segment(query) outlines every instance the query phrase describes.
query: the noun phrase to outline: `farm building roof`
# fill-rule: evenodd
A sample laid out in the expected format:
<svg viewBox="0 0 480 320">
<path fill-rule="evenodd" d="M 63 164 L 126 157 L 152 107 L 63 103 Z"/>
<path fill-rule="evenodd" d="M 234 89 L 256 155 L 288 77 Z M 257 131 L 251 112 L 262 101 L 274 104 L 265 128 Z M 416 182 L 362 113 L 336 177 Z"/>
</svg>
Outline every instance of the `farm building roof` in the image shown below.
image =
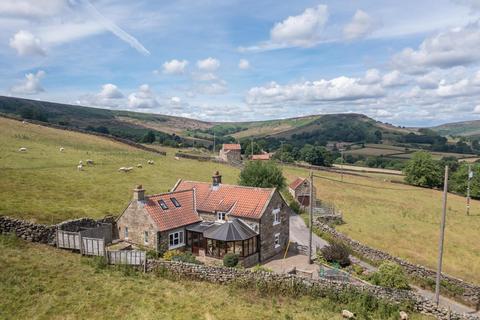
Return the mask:
<svg viewBox="0 0 480 320">
<path fill-rule="evenodd" d="M 202 182 L 186 181 L 180 180 L 174 188 L 175 191 L 195 189 L 196 201 L 196 207 L 198 211 L 210 212 L 214 213 L 218 211 L 227 212 L 232 216 L 257 219 L 261 217 L 276 188 L 261 188 L 232 185 L 220 184 L 214 187 L 210 183 Z"/>
<path fill-rule="evenodd" d="M 241 145 L 239 144 L 223 144 L 223 150 L 227 151 L 228 150 L 241 150 Z"/>
<path fill-rule="evenodd" d="M 252 155 L 252 160 L 270 160 L 271 155 L 268 153 L 264 153 L 266 154 L 262 154 Z"/>
<path fill-rule="evenodd" d="M 161 194 L 148 196 L 146 201 L 145 208 L 148 213 L 157 225 L 160 231 L 165 231 L 201 221 L 201 220 L 196 210 L 195 203 L 195 192 L 192 188 L 184 190 Z"/>
<path fill-rule="evenodd" d="M 293 190 L 297 189 L 306 179 L 305 178 L 297 177 L 293 182 L 289 184 L 289 188 L 291 188 Z"/>
</svg>

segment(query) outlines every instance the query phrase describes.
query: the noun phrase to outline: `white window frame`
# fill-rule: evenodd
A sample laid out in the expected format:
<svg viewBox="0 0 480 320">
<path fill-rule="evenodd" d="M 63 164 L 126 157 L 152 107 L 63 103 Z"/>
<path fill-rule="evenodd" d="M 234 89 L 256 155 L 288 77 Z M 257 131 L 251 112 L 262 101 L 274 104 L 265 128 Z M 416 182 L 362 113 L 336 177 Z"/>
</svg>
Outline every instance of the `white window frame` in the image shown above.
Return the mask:
<svg viewBox="0 0 480 320">
<path fill-rule="evenodd" d="M 185 245 L 185 235 L 184 230 L 179 230 L 169 233 L 168 242 L 168 246 L 169 250 L 181 247 Z M 175 242 L 177 239 L 179 243 L 175 244 Z M 173 244 L 170 243 L 174 242 L 173 243 Z"/>
<path fill-rule="evenodd" d="M 217 214 L 217 221 L 226 221 L 226 212 L 224 212 L 218 211 Z"/>
<path fill-rule="evenodd" d="M 277 209 L 272 210 L 273 216 L 273 224 L 274 226 L 279 224 L 281 223 L 281 219 L 280 212 L 281 211 L 278 207 Z"/>
<path fill-rule="evenodd" d="M 149 244 L 149 233 L 148 231 L 144 231 L 144 244 L 147 244 L 145 245 Z"/>
<path fill-rule="evenodd" d="M 127 241 L 129 238 L 129 233 L 128 226 L 125 226 L 124 233 L 124 237 Z"/>
<path fill-rule="evenodd" d="M 281 246 L 280 241 L 280 233 L 276 233 L 274 236 L 274 247 L 277 248 Z"/>
</svg>

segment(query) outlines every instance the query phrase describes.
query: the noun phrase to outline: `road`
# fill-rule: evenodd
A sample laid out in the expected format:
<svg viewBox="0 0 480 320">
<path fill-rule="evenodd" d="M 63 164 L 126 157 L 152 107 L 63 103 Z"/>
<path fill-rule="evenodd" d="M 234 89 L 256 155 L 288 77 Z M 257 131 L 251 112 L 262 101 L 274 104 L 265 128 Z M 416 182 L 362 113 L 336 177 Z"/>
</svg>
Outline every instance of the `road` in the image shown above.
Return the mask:
<svg viewBox="0 0 480 320">
<path fill-rule="evenodd" d="M 290 239 L 292 242 L 296 242 L 301 245 L 308 246 L 309 242 L 309 230 L 302 217 L 293 213 L 290 217 Z M 480 316 L 480 312 L 475 312 L 475 310 L 471 308 L 443 296 L 440 296 L 440 305 L 446 308 L 450 308 L 451 310 L 461 314 L 465 313 Z M 430 291 L 422 289 L 413 285 L 412 287 L 415 291 L 422 296 L 431 300 L 434 300 L 434 293 Z M 314 234 L 313 233 L 312 242 L 314 247 L 321 248 L 329 244 L 328 242 Z M 350 256 L 352 261 L 359 264 L 370 271 L 376 271 L 377 268 L 355 257 Z"/>
</svg>

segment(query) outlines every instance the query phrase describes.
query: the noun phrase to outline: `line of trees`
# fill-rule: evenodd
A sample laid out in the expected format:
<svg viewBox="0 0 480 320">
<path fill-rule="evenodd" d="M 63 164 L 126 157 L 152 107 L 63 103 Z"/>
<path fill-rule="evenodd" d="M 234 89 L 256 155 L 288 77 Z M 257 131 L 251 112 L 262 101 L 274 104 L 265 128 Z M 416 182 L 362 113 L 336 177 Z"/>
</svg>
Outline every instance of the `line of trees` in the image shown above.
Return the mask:
<svg viewBox="0 0 480 320">
<path fill-rule="evenodd" d="M 446 157 L 439 161 L 434 160 L 431 154 L 427 152 L 421 151 L 413 154 L 412 159 L 408 161 L 404 169 L 405 176 L 405 181 L 410 184 L 418 186 L 434 188 L 439 188 L 443 186 L 444 176 L 444 168 L 447 164 L 449 168 L 449 191 L 451 191 L 465 195 L 467 190 L 468 170 L 468 163 L 459 163 L 457 159 L 453 157 Z M 480 163 L 471 164 L 473 175 L 471 181 L 471 196 L 475 198 L 480 198 Z"/>
</svg>

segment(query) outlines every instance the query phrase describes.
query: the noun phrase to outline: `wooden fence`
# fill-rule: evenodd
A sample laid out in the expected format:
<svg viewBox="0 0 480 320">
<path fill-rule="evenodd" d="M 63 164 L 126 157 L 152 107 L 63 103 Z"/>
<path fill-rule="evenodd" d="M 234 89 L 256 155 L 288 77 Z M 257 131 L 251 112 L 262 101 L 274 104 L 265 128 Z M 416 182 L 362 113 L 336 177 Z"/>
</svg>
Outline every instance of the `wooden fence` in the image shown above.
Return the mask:
<svg viewBox="0 0 480 320">
<path fill-rule="evenodd" d="M 57 230 L 57 247 L 62 248 L 76 250 L 81 250 L 81 243 L 80 239 L 81 237 L 79 232 L 74 232 L 59 230 Z"/>
<path fill-rule="evenodd" d="M 105 240 L 96 238 L 83 237 L 81 238 L 82 242 L 82 248 L 81 252 L 83 255 L 104 256 L 105 254 Z"/>
<path fill-rule="evenodd" d="M 106 251 L 106 257 L 109 264 L 116 264 L 137 265 L 145 265 L 146 261 L 146 251 L 128 250 L 120 250 L 118 251 Z"/>
</svg>

